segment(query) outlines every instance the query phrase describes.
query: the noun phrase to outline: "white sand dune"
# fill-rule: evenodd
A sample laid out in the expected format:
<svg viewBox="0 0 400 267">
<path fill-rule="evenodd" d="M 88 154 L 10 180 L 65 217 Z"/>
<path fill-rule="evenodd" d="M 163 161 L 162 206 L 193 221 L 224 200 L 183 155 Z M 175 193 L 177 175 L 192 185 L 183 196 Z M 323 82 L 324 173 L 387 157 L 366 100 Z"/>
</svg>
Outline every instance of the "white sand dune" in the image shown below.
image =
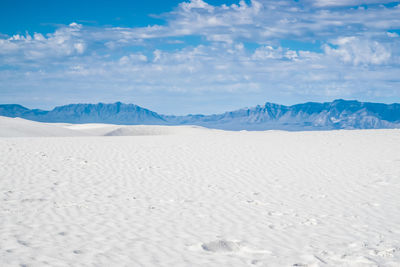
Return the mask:
<svg viewBox="0 0 400 267">
<path fill-rule="evenodd" d="M 169 126 L 147 125 L 122 125 L 100 124 L 94 124 L 77 124 L 61 125 L 68 129 L 76 130 L 89 135 L 98 136 L 135 136 L 158 135 L 185 134 L 192 134 L 197 133 L 200 131 L 219 131 L 207 129 L 203 127 L 197 126 Z"/>
<path fill-rule="evenodd" d="M 83 133 L 65 128 L 61 126 L 27 120 L 19 118 L 12 118 L 0 116 L 0 137 L 40 137 L 63 136 L 81 136 L 85 134 Z"/>
<path fill-rule="evenodd" d="M 102 125 L 97 133 L 105 134 L 124 128 L 119 134 L 134 136 L 34 138 L 0 138 L 0 266 L 400 266 L 400 130 L 368 130 L 317 132 L 230 132 L 201 129 L 159 130 L 161 126 L 118 127 Z M 72 131 L 91 131 L 89 126 L 58 125 Z M 140 135 L 159 131 L 164 135 Z"/>
<path fill-rule="evenodd" d="M 94 123 L 90 123 L 88 124 L 66 124 L 62 126 L 62 127 L 73 130 L 79 131 L 88 135 L 95 136 L 104 136 L 108 134 L 108 133 L 118 129 L 119 128 L 124 127 L 120 125 L 104 124 Z"/>
<path fill-rule="evenodd" d="M 135 136 L 158 135 L 185 134 L 197 133 L 200 131 L 216 131 L 197 126 L 169 126 L 147 125 L 118 125 L 94 123 L 82 124 L 54 123 L 43 123 L 17 118 L 12 118 L 0 116 L 0 137 L 55 137 L 88 136 Z"/>
<path fill-rule="evenodd" d="M 216 130 L 212 130 L 196 126 L 164 126 L 142 125 L 137 125 L 133 126 L 126 126 L 120 127 L 105 134 L 105 136 L 140 136 L 165 135 L 188 134 L 194 134 L 206 131 L 218 131 Z"/>
</svg>

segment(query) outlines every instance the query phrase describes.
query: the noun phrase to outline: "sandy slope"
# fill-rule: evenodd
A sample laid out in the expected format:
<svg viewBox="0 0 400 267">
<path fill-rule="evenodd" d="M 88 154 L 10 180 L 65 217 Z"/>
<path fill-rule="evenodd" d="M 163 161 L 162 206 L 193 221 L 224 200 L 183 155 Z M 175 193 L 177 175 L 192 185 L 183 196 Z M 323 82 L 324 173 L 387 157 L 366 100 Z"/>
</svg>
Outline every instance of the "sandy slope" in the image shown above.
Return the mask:
<svg viewBox="0 0 400 267">
<path fill-rule="evenodd" d="M 54 124 L 42 123 L 23 119 L 19 118 L 12 118 L 0 116 L 0 137 L 40 137 L 63 136 L 82 136 L 86 134 L 76 131 Z"/>
<path fill-rule="evenodd" d="M 256 266 L 400 266 L 400 130 L 309 132 L 230 132 L 180 128 L 171 134 L 133 136 L 30 138 L 0 138 L 0 266 Z"/>
<path fill-rule="evenodd" d="M 12 118 L 0 116 L 0 137 L 61 137 L 84 136 L 140 136 L 165 135 L 197 133 L 200 131 L 219 131 L 217 130 L 211 130 L 197 126 L 168 126 L 146 125 L 118 125 L 94 123 L 84 124 L 52 123 L 43 123 L 17 118 Z"/>
</svg>

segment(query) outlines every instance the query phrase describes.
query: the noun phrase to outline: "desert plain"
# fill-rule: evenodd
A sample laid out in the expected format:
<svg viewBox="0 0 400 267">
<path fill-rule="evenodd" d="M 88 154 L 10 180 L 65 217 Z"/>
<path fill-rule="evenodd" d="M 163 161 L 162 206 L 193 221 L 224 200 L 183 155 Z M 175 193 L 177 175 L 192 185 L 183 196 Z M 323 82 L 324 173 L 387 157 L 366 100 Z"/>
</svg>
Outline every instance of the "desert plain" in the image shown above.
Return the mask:
<svg viewBox="0 0 400 267">
<path fill-rule="evenodd" d="M 240 131 L 234 132 L 187 126 L 132 126 L 97 124 L 50 124 L 0 117 L 0 266 L 400 266 L 400 130 L 349 130 L 296 132 L 274 131 Z"/>
</svg>

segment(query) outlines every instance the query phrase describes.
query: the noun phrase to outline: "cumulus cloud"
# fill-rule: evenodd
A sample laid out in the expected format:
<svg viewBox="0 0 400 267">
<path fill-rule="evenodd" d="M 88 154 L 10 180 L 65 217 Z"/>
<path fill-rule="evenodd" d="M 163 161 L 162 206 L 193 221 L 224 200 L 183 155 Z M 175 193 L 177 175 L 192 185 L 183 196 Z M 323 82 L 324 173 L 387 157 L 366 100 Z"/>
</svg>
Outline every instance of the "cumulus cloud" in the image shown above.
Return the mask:
<svg viewBox="0 0 400 267">
<path fill-rule="evenodd" d="M 66 56 L 71 56 L 84 53 L 86 46 L 86 41 L 82 37 L 80 32 L 83 26 L 72 22 L 70 25 L 59 28 L 54 33 L 44 36 L 39 33 L 35 33 L 32 37 L 28 32 L 24 35 L 17 34 L 8 38 L 0 39 L 0 55 L 6 64 L 19 64 L 28 61 L 34 61 L 49 60 Z"/>
<path fill-rule="evenodd" d="M 324 49 L 326 54 L 333 56 L 338 56 L 342 60 L 347 63 L 351 63 L 355 65 L 366 64 L 372 64 L 376 65 L 388 63 L 391 58 L 391 53 L 390 48 L 376 41 L 367 40 L 363 40 L 356 37 L 342 37 L 333 41 L 332 44 L 337 46 L 337 48 L 333 48 L 329 45 L 325 45 Z"/>
<path fill-rule="evenodd" d="M 189 2 L 184 2 L 179 5 L 180 7 L 181 8 L 186 11 L 190 11 L 195 8 L 202 9 L 209 11 L 213 11 L 214 7 L 201 0 L 192 0 Z"/>
<path fill-rule="evenodd" d="M 140 53 L 134 53 L 123 56 L 119 59 L 119 63 L 123 65 L 131 64 L 135 64 L 143 62 L 147 62 L 147 60 L 148 60 L 146 56 Z"/>
<path fill-rule="evenodd" d="M 264 46 L 257 48 L 252 56 L 252 59 L 258 60 L 277 59 L 287 59 L 294 60 L 298 58 L 298 56 L 297 52 L 289 49 L 283 49 L 282 47 L 274 48 L 271 46 Z"/>
<path fill-rule="evenodd" d="M 390 3 L 394 1 L 392 0 L 312 0 L 309 2 L 311 2 L 316 6 L 320 7 L 337 6 L 354 6 L 372 4 L 381 4 Z"/>
<path fill-rule="evenodd" d="M 395 38 L 400 37 L 399 34 L 398 34 L 395 32 L 387 32 L 387 36 L 393 38 Z"/>
</svg>

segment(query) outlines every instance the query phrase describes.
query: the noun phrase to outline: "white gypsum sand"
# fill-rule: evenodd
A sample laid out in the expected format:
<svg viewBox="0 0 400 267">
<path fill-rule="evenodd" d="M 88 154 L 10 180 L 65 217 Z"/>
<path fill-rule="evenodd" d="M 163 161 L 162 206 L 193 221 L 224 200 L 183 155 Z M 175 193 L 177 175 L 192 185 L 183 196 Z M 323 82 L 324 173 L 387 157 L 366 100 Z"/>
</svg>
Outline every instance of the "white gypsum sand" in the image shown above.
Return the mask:
<svg viewBox="0 0 400 267">
<path fill-rule="evenodd" d="M 22 123 L 19 134 L 12 132 L 6 118 L 0 126 L 2 137 L 0 142 L 0 266 L 342 266 L 400 266 L 400 130 L 367 130 L 316 132 L 290 132 L 276 131 L 254 132 L 229 132 L 190 127 L 80 125 L 52 125 L 35 123 L 36 131 L 28 131 L 31 126 Z M 132 136 L 13 137 L 12 133 L 21 136 L 40 136 L 41 130 L 43 135 L 83 135 L 108 134 Z"/>
</svg>

